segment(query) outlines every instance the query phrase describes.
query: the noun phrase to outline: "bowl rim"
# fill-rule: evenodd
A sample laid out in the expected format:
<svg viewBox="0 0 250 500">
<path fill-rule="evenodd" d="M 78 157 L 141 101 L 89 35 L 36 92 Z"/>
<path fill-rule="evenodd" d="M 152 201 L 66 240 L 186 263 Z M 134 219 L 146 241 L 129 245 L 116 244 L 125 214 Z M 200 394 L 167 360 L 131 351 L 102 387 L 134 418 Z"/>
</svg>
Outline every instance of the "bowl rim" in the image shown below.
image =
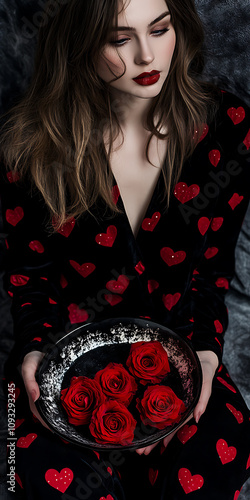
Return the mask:
<svg viewBox="0 0 250 500">
<path fill-rule="evenodd" d="M 49 347 L 39 365 L 35 375 L 38 386 L 44 365 L 52 360 L 55 352 L 58 354 L 58 345 L 64 342 L 67 337 L 77 337 L 77 333 L 80 331 L 84 332 L 88 328 L 94 331 L 95 330 L 102 327 L 104 331 L 105 326 L 112 327 L 112 324 L 121 324 L 125 326 L 131 323 L 145 327 L 154 329 L 159 328 L 168 332 L 172 336 L 182 342 L 188 348 L 187 350 L 192 353 L 196 366 L 196 372 L 197 380 L 196 393 L 192 403 L 188 411 L 185 415 L 185 419 L 176 424 L 171 427 L 167 427 L 168 431 L 164 429 L 156 431 L 151 437 L 145 437 L 138 447 L 138 442 L 125 445 L 109 443 L 102 444 L 94 441 L 90 441 L 85 443 L 79 442 L 72 438 L 67 436 L 57 428 L 51 426 L 51 422 L 43 411 L 43 406 L 41 394 L 35 402 L 35 405 L 40 415 L 49 428 L 51 432 L 78 449 L 83 448 L 95 451 L 100 451 L 105 452 L 121 450 L 133 450 L 146 447 L 162 440 L 170 434 L 182 427 L 193 411 L 200 397 L 202 385 L 202 370 L 200 360 L 189 339 L 180 335 L 168 327 L 151 319 L 128 316 L 114 317 L 101 319 L 93 322 L 85 323 L 72 330 L 59 339 L 54 344 Z"/>
</svg>

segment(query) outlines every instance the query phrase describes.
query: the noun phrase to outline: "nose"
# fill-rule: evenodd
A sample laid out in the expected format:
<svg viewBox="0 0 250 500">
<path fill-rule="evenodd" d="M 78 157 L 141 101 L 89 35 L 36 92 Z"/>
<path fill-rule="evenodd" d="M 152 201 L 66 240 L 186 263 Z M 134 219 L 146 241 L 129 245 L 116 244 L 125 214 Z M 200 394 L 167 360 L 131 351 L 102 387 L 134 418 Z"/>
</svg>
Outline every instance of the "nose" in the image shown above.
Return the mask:
<svg viewBox="0 0 250 500">
<path fill-rule="evenodd" d="M 145 63 L 146 64 L 150 64 L 154 59 L 154 54 L 150 45 L 150 43 L 145 37 L 144 39 L 138 40 L 138 42 L 135 57 L 135 64 L 141 64 Z"/>
</svg>

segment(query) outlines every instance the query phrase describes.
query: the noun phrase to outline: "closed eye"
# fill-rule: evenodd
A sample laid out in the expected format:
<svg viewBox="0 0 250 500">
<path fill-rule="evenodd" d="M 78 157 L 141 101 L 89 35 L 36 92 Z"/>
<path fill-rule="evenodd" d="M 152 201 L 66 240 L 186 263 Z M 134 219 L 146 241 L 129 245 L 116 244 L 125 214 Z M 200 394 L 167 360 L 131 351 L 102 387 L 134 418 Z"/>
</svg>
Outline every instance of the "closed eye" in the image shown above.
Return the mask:
<svg viewBox="0 0 250 500">
<path fill-rule="evenodd" d="M 121 39 L 119 40 L 112 41 L 108 42 L 112 45 L 119 46 L 126 44 L 124 42 L 128 41 L 130 39 Z M 154 35 L 155 36 L 161 36 L 170 30 L 168 29 L 170 28 L 166 28 L 162 30 L 156 30 L 151 33 L 155 34 L 153 33 L 159 33 Z"/>
</svg>

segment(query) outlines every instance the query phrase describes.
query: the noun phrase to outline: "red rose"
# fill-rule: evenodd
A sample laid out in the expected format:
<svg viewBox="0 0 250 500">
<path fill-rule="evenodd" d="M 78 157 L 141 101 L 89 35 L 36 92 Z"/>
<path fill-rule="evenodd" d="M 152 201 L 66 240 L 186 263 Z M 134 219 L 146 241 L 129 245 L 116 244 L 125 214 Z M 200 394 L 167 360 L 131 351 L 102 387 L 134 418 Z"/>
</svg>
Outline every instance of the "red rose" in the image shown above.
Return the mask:
<svg viewBox="0 0 250 500">
<path fill-rule="evenodd" d="M 102 388 L 103 393 L 110 399 L 114 399 L 122 403 L 126 406 L 128 406 L 137 390 L 137 385 L 134 378 L 128 372 L 123 366 L 122 364 L 114 363 L 110 362 L 105 368 L 101 370 L 95 375 L 94 379 L 99 383 Z"/>
<path fill-rule="evenodd" d="M 149 342 L 137 342 L 131 345 L 130 353 L 126 363 L 130 371 L 135 377 L 139 378 L 141 383 L 145 385 L 149 382 L 154 383 L 160 383 L 162 380 L 170 370 L 167 353 L 159 341 L 151 341 Z"/>
<path fill-rule="evenodd" d="M 92 413 L 94 409 L 105 401 L 105 396 L 102 392 L 100 385 L 96 381 L 83 376 L 72 377 L 70 387 L 61 390 L 61 402 L 68 415 L 68 422 L 74 425 L 82 425 L 90 423 Z"/>
<path fill-rule="evenodd" d="M 186 408 L 183 402 L 179 399 L 171 388 L 166 386 L 156 385 L 154 386 L 149 386 L 145 392 L 142 400 L 137 399 L 137 404 L 136 406 L 140 413 L 141 419 L 145 425 L 147 425 L 161 429 L 180 421 L 182 415 Z"/>
<path fill-rule="evenodd" d="M 136 421 L 126 407 L 122 404 L 113 400 L 108 400 L 93 412 L 89 428 L 91 433 L 98 443 L 112 443 L 124 445 L 130 444 L 133 440 L 134 436 L 134 432 L 136 425 Z"/>
</svg>

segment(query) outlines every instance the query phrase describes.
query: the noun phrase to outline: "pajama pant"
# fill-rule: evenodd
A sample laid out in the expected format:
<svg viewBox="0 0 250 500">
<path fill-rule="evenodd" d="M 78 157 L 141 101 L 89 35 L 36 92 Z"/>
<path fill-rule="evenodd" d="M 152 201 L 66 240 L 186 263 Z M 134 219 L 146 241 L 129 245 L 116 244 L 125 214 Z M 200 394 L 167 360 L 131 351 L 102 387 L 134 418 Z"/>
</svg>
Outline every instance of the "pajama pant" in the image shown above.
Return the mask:
<svg viewBox="0 0 250 500">
<path fill-rule="evenodd" d="M 19 378 L 20 393 L 16 401 L 16 482 L 15 493 L 10 495 L 10 499 L 45 500 L 185 500 L 237 500 L 242 486 L 250 476 L 250 413 L 241 395 L 227 372 L 226 367 L 222 365 L 213 382 L 213 391 L 206 410 L 197 425 L 193 418 L 177 432 L 165 449 L 161 441 L 149 455 L 139 455 L 134 451 L 97 452 L 77 447 L 67 443 L 44 427 L 32 414 L 29 408 L 27 394 Z"/>
</svg>

